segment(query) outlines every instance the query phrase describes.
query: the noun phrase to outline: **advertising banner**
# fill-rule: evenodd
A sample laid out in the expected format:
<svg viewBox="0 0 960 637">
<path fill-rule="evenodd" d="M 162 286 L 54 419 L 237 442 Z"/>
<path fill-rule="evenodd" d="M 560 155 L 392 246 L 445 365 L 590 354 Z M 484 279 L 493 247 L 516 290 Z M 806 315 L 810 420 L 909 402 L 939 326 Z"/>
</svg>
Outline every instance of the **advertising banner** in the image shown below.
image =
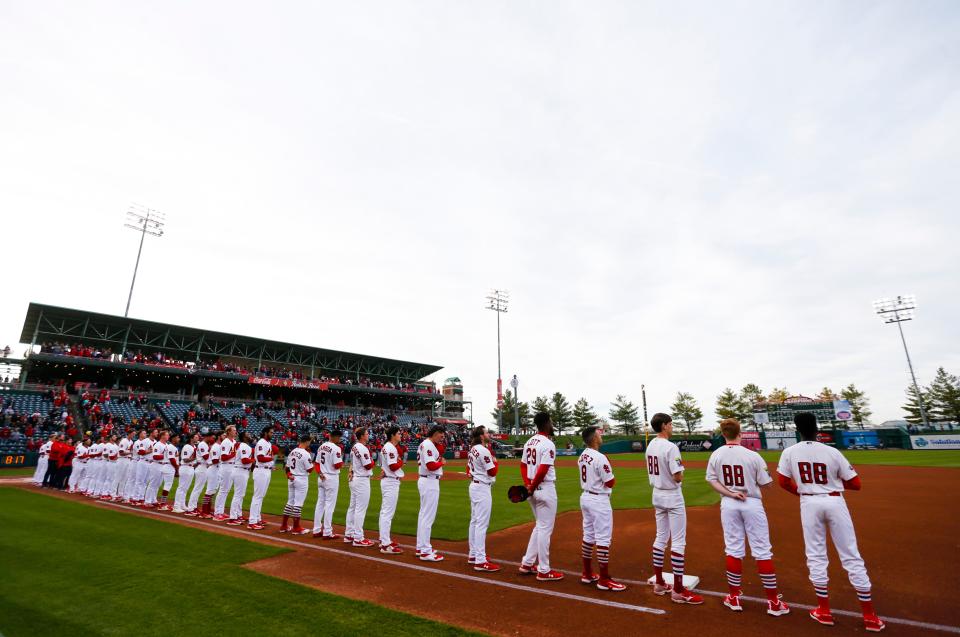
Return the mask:
<svg viewBox="0 0 960 637">
<path fill-rule="evenodd" d="M 681 452 L 687 452 L 710 451 L 713 447 L 711 440 L 700 440 L 678 439 L 680 440 L 672 440 L 678 447 Z"/>
<path fill-rule="evenodd" d="M 742 435 L 741 444 L 744 448 L 754 450 L 761 450 L 761 442 L 759 432 L 753 431 L 742 431 L 741 434 Z"/>
<path fill-rule="evenodd" d="M 329 387 L 328 383 L 315 380 L 304 380 L 277 378 L 258 376 L 248 376 L 247 380 L 249 384 L 277 387 L 304 389 L 316 389 L 322 391 L 326 391 Z"/>
<path fill-rule="evenodd" d="M 816 437 L 817 441 L 826 444 L 831 445 L 835 444 L 833 433 L 824 431 L 819 431 Z"/>
<path fill-rule="evenodd" d="M 833 404 L 836 421 L 847 422 L 851 421 L 853 417 L 851 404 L 848 400 L 842 399 L 844 400 L 834 400 Z"/>
<path fill-rule="evenodd" d="M 911 435 L 910 438 L 912 448 L 920 450 L 939 449 L 960 449 L 960 434 L 926 434 L 922 435 Z"/>
<path fill-rule="evenodd" d="M 782 450 L 797 443 L 795 431 L 765 431 L 766 441 L 766 449 L 771 450 Z"/>
<path fill-rule="evenodd" d="M 850 448 L 876 448 L 881 446 L 878 432 L 874 431 L 843 431 L 841 435 L 845 447 Z"/>
</svg>

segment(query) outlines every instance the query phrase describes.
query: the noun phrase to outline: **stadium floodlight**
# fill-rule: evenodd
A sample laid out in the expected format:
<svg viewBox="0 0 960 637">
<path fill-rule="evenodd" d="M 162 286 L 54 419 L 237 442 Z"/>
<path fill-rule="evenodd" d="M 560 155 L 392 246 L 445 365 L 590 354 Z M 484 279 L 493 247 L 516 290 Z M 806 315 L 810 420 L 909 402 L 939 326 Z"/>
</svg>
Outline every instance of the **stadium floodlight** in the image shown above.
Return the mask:
<svg viewBox="0 0 960 637">
<path fill-rule="evenodd" d="M 916 378 L 902 328 L 902 322 L 913 320 L 916 308 L 916 298 L 912 295 L 896 296 L 892 299 L 888 298 L 879 299 L 872 304 L 876 313 L 887 324 L 896 323 L 900 334 L 913 384 L 916 394 L 922 422 L 925 428 L 929 426 L 927 415 L 923 403 L 923 397 L 918 384 Z"/>
<path fill-rule="evenodd" d="M 138 252 L 125 311 L 124 317 L 128 316 L 130 306 L 144 241 L 146 234 L 157 237 L 164 236 L 163 227 L 165 223 L 165 215 L 159 211 L 147 208 L 136 204 L 132 204 L 126 214 L 127 218 L 124 227 L 139 231 L 141 235 Z"/>
<path fill-rule="evenodd" d="M 502 419 L 503 397 L 502 390 L 500 340 L 500 314 L 508 312 L 509 298 L 509 292 L 504 290 L 494 289 L 486 298 L 488 302 L 486 309 L 492 310 L 496 312 L 497 320 L 497 357 L 498 363 L 497 386 L 498 430 L 502 432 Z"/>
</svg>

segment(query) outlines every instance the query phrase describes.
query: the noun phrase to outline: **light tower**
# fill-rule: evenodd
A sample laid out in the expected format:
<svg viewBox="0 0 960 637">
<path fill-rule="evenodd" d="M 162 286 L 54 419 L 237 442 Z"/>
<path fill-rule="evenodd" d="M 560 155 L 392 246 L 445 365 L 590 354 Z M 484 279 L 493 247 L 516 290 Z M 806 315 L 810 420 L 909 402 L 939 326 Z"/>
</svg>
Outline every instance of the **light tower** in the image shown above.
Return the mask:
<svg viewBox="0 0 960 637">
<path fill-rule="evenodd" d="M 134 203 L 127 212 L 125 227 L 141 232 L 139 247 L 124 316 L 128 316 L 132 296 L 145 236 L 149 234 L 160 238 L 163 234 L 163 227 L 165 223 L 165 215 L 158 211 L 141 206 Z"/>
<path fill-rule="evenodd" d="M 893 299 L 883 298 L 878 300 L 873 303 L 875 311 L 886 324 L 895 323 L 899 330 L 913 384 L 917 397 L 921 418 L 924 428 L 929 426 L 927 415 L 923 403 L 923 397 L 916 379 L 914 371 L 902 328 L 902 322 L 912 320 L 916 309 L 916 301 L 914 295 L 898 296 Z"/>
<path fill-rule="evenodd" d="M 501 365 L 500 342 L 500 314 L 508 312 L 509 296 L 509 292 L 504 290 L 494 289 L 486 298 L 488 302 L 487 309 L 495 311 L 497 318 L 497 359 L 498 363 L 497 386 L 498 430 L 502 432 L 502 409 L 504 404 L 502 390 Z"/>
</svg>

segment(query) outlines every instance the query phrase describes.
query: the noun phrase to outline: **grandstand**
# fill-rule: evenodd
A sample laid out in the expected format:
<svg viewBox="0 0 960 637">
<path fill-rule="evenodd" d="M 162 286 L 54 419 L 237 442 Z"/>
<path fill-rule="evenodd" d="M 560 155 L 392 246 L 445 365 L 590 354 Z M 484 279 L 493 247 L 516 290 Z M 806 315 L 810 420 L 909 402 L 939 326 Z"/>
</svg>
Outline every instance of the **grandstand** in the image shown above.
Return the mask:
<svg viewBox="0 0 960 637">
<path fill-rule="evenodd" d="M 209 427 L 217 430 L 231 423 L 256 437 L 268 424 L 277 427 L 279 442 L 291 444 L 299 433 L 322 434 L 325 430 L 365 425 L 380 431 L 396 423 L 415 437 L 426 423 L 445 419 L 465 427 L 462 399 L 452 404 L 426 377 L 440 370 L 440 366 L 325 349 L 41 304 L 31 303 L 24 320 L 21 341 L 30 345 L 16 382 L 2 385 L 8 409 L 4 421 L 15 434 L 24 428 L 29 417 L 38 415 L 44 427 L 33 427 L 34 433 L 66 429 L 63 414 L 77 419 L 74 435 L 107 427 L 115 434 L 145 426 L 166 426 L 183 433 Z M 62 396 L 64 412 L 54 415 L 53 396 Z M 10 438 L 0 438 L 0 445 L 10 443 Z M 27 444 L 18 436 L 18 448 Z"/>
</svg>

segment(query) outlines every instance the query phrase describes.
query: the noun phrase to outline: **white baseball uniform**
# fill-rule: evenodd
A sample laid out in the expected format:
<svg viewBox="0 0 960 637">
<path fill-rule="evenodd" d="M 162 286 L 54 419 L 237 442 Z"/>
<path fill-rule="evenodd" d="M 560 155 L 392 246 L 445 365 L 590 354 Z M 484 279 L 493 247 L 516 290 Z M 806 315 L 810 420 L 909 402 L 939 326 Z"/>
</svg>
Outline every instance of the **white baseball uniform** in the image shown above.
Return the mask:
<svg viewBox="0 0 960 637">
<path fill-rule="evenodd" d="M 437 465 L 432 469 L 427 465 L 441 462 L 442 458 L 437 447 L 428 437 L 419 444 L 417 453 L 419 477 L 418 482 L 418 488 L 420 499 L 420 506 L 418 514 L 416 549 L 419 553 L 428 555 L 436 553 L 431 544 L 431 536 L 432 528 L 436 515 L 439 498 L 439 482 L 442 477 L 443 471 L 442 466 Z"/>
<path fill-rule="evenodd" d="M 274 458 L 272 442 L 262 438 L 256 444 L 254 452 L 255 465 L 253 471 L 253 478 L 254 490 L 249 512 L 249 524 L 262 523 L 262 504 L 269 487 L 274 466 Z"/>
<path fill-rule="evenodd" d="M 163 448 L 162 457 L 158 462 L 158 473 L 160 477 L 160 482 L 162 486 L 162 490 L 168 494 L 172 487 L 176 472 L 175 464 L 178 456 L 178 450 L 176 446 L 169 442 L 165 443 L 161 443 Z"/>
<path fill-rule="evenodd" d="M 198 463 L 197 456 L 197 448 L 193 445 L 187 442 L 180 451 L 178 488 L 176 492 L 174 506 L 174 512 L 180 512 L 185 510 L 186 500 L 187 495 L 195 476 Z"/>
<path fill-rule="evenodd" d="M 656 536 L 654 548 L 664 552 L 669 541 L 673 553 L 682 555 L 685 549 L 686 533 L 686 521 L 685 504 L 680 483 L 675 481 L 673 475 L 685 471 L 677 445 L 664 438 L 656 437 L 649 444 L 645 453 L 647 465 L 649 483 L 653 488 L 652 502 L 655 511 L 656 527 Z"/>
<path fill-rule="evenodd" d="M 309 452 L 298 447 L 290 451 L 286 461 L 286 468 L 294 478 L 288 481 L 288 500 L 283 514 L 299 518 L 301 514 L 303 504 L 307 495 L 308 487 L 308 475 L 312 466 Z"/>
<path fill-rule="evenodd" d="M 315 508 L 313 533 L 318 534 L 322 533 L 327 536 L 333 535 L 332 519 L 337 500 L 339 488 L 339 476 L 343 461 L 341 447 L 327 440 L 317 449 L 315 463 L 319 465 L 318 478 L 318 500 Z"/>
<path fill-rule="evenodd" d="M 219 516 L 224 515 L 228 496 L 231 490 L 234 486 L 234 473 L 236 462 L 237 442 L 229 438 L 225 438 L 220 444 L 219 483 L 215 504 L 214 513 Z"/>
<path fill-rule="evenodd" d="M 555 444 L 550 438 L 539 433 L 531 437 L 524 445 L 521 460 L 527 479 L 533 481 L 541 466 L 549 466 L 545 479 L 528 498 L 535 519 L 535 523 L 522 563 L 528 567 L 538 562 L 538 571 L 545 574 L 551 570 L 549 554 L 552 532 L 554 528 L 557 508 L 557 497 L 555 485 L 556 475 L 554 466 L 556 454 Z"/>
<path fill-rule="evenodd" d="M 220 470 L 221 446 L 217 441 L 208 446 L 208 464 L 205 477 L 206 478 L 204 496 L 211 496 L 216 493 L 220 485 Z"/>
<path fill-rule="evenodd" d="M 481 444 L 477 444 L 472 447 L 468 454 L 467 461 L 467 468 L 472 481 L 468 489 L 471 507 L 471 516 L 468 529 L 469 551 L 468 559 L 472 558 L 475 563 L 482 564 L 487 562 L 485 543 L 488 526 L 492 511 L 492 496 L 491 489 L 496 480 L 495 476 L 499 467 L 496 459 L 487 447 Z"/>
<path fill-rule="evenodd" d="M 230 518 L 234 520 L 241 519 L 242 515 L 243 502 L 248 485 L 251 472 L 253 465 L 253 449 L 245 442 L 240 442 L 237 447 L 237 451 L 236 464 L 233 470 L 233 495 L 230 506 Z"/>
<path fill-rule="evenodd" d="M 578 460 L 578 464 L 581 490 L 580 505 L 582 513 L 583 543 L 600 547 L 609 548 L 612 540 L 613 516 L 610 498 L 613 488 L 606 485 L 614 479 L 611 463 L 605 455 L 591 448 L 585 448 Z"/>
<path fill-rule="evenodd" d="M 196 463 L 193 476 L 193 487 L 187 500 L 186 507 L 186 511 L 191 512 L 195 511 L 201 496 L 204 492 L 206 485 L 208 471 L 210 464 L 210 447 L 204 440 L 200 440 L 196 447 Z"/>
<path fill-rule="evenodd" d="M 147 483 L 144 502 L 147 504 L 158 504 L 158 493 L 163 477 L 161 466 L 166 457 L 166 443 L 159 440 L 152 442 L 148 463 Z"/>
<path fill-rule="evenodd" d="M 96 494 L 101 496 L 106 495 L 113 495 L 112 491 L 113 489 L 119 455 L 119 447 L 116 443 L 108 442 L 103 445 L 102 456 L 102 466 L 100 483 L 97 488 Z"/>
<path fill-rule="evenodd" d="M 346 520 L 345 537 L 352 538 L 356 541 L 364 540 L 364 531 L 363 526 L 370 497 L 370 477 L 372 476 L 373 460 L 368 448 L 360 442 L 356 442 L 351 449 L 351 462 L 353 477 L 349 484 L 350 498 Z"/>
<path fill-rule="evenodd" d="M 125 498 L 127 494 L 127 483 L 129 479 L 130 469 L 132 465 L 131 452 L 133 441 L 125 436 L 118 441 L 118 458 L 113 483 L 110 494 L 119 498 Z"/>
<path fill-rule="evenodd" d="M 88 495 L 92 495 L 99 476 L 100 464 L 99 459 L 102 445 L 99 443 L 93 443 L 87 448 L 86 459 L 86 469 L 83 476 L 82 482 L 78 483 L 81 492 Z"/>
<path fill-rule="evenodd" d="M 724 536 L 726 555 L 742 559 L 745 555 L 745 537 L 749 542 L 751 554 L 755 560 L 770 560 L 772 556 L 768 522 L 762 502 L 761 486 L 769 484 L 773 481 L 767 470 L 766 463 L 759 454 L 738 444 L 728 443 L 712 452 L 707 466 L 706 481 L 719 482 L 729 490 L 747 495 L 744 502 L 727 496 L 721 498 L 721 519 Z"/>
<path fill-rule="evenodd" d="M 52 446 L 52 442 L 48 441 L 40 445 L 39 452 L 38 464 L 32 480 L 35 485 L 41 485 L 48 466 L 48 461 L 49 452 Z M 76 461 L 74 464 L 74 471 L 76 471 Z M 71 482 L 72 487 L 73 482 Z"/>
<path fill-rule="evenodd" d="M 785 449 L 781 455 L 778 466 L 778 473 L 794 480 L 800 494 L 801 518 L 810 580 L 819 594 L 826 591 L 828 580 L 827 532 L 829 532 L 850 582 L 862 598 L 865 592 L 868 599 L 871 585 L 863 560 L 859 552 L 853 522 L 842 494 L 845 489 L 843 482 L 858 476 L 851 464 L 837 449 L 816 441 L 803 441 Z"/>
<path fill-rule="evenodd" d="M 392 540 L 390 535 L 393 517 L 395 515 L 401 481 L 404 475 L 403 469 L 399 468 L 395 471 L 389 467 L 403 461 L 397 447 L 390 442 L 386 442 L 380 452 L 379 461 L 383 474 L 380 484 L 382 498 L 379 519 L 379 544 L 383 546 L 391 544 Z"/>
<path fill-rule="evenodd" d="M 82 442 L 78 442 L 75 448 L 75 456 L 72 464 L 73 468 L 68 479 L 68 488 L 70 492 L 76 492 L 83 481 L 86 470 L 86 466 L 88 449 Z M 41 484 L 43 477 L 41 474 Z"/>
<path fill-rule="evenodd" d="M 155 440 L 148 436 L 138 442 L 135 446 L 135 458 L 137 458 L 137 463 L 135 473 L 134 500 L 141 503 L 145 501 L 146 493 L 146 486 L 152 466 L 152 458 L 150 457 Z"/>
</svg>

